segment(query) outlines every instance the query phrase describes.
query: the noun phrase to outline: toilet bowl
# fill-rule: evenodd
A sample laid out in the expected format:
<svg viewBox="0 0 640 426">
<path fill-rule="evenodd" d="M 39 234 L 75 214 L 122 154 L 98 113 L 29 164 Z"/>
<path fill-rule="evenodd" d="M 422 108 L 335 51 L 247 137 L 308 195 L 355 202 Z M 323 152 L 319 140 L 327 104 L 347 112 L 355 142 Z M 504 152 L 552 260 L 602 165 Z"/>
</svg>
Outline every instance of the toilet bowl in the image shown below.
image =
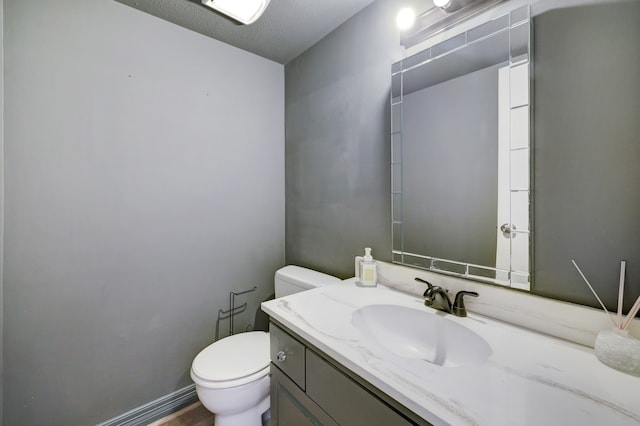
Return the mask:
<svg viewBox="0 0 640 426">
<path fill-rule="evenodd" d="M 191 377 L 195 384 L 197 395 L 204 407 L 215 414 L 215 426 L 262 426 L 262 416 L 270 407 L 269 392 L 270 386 L 269 373 L 270 363 L 269 334 L 262 331 L 253 331 L 226 337 L 206 347 L 194 359 L 191 370 Z M 340 282 L 338 278 L 315 271 L 295 266 L 286 266 L 275 273 L 274 281 L 276 298 L 281 297 L 310 289 Z"/>
<path fill-rule="evenodd" d="M 204 407 L 215 414 L 215 426 L 261 426 L 261 416 L 269 407 L 269 334 L 260 330 L 235 335 L 222 339 L 206 348 L 197 355 L 192 364 L 191 377 L 195 384 L 198 396 Z"/>
</svg>

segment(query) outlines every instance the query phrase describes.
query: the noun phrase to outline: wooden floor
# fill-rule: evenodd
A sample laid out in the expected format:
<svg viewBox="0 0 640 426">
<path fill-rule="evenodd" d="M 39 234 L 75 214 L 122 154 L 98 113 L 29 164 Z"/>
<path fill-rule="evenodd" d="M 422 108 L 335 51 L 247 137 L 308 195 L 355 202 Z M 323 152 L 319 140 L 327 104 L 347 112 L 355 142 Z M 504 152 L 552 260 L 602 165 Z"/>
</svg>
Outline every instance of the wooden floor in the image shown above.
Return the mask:
<svg viewBox="0 0 640 426">
<path fill-rule="evenodd" d="M 214 422 L 214 415 L 203 407 L 201 403 L 197 402 L 177 412 L 150 424 L 147 426 L 213 426 Z"/>
</svg>

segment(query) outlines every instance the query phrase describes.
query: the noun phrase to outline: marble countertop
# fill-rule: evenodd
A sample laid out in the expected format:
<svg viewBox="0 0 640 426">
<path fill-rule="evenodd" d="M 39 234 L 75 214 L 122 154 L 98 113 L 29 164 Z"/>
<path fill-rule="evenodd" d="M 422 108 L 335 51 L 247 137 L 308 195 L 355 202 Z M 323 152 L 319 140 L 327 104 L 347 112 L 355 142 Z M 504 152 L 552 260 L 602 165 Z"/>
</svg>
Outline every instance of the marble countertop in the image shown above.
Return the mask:
<svg viewBox="0 0 640 426">
<path fill-rule="evenodd" d="M 640 425 L 640 378 L 618 372 L 600 363 L 590 348 L 541 334 L 472 313 L 464 319 L 441 313 L 423 306 L 423 299 L 379 285 L 375 288 L 359 288 L 349 279 L 342 283 L 315 289 L 262 303 L 262 308 L 268 315 L 433 425 L 485 425 L 489 426 L 544 425 Z M 425 362 L 403 363 L 393 359 L 385 350 L 367 339 L 352 323 L 352 312 L 371 304 L 390 304 L 426 310 L 460 324 L 482 336 L 492 348 L 492 353 L 486 363 L 478 366 L 442 367 Z"/>
</svg>

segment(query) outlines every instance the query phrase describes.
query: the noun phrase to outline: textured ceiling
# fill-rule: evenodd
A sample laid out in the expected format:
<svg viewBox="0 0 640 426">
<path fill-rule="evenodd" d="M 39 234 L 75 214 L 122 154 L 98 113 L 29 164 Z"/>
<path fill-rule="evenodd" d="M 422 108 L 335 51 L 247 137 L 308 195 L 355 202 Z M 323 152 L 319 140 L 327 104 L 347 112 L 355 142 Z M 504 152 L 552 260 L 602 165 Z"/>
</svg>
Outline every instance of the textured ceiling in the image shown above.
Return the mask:
<svg viewBox="0 0 640 426">
<path fill-rule="evenodd" d="M 165 20 L 274 61 L 285 64 L 306 50 L 373 1 L 374 0 L 272 0 L 261 18 L 251 25 L 241 25 L 202 5 L 199 0 L 115 0 Z"/>
</svg>

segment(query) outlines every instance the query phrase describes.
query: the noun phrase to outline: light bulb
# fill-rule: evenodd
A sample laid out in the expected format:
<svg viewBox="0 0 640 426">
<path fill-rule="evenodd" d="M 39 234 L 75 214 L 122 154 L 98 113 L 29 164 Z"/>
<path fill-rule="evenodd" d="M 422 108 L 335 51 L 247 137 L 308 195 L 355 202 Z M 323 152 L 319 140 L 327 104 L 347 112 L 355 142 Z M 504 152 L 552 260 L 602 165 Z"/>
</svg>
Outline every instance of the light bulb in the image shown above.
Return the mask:
<svg viewBox="0 0 640 426">
<path fill-rule="evenodd" d="M 450 0 L 433 0 L 433 4 L 437 7 L 445 7 L 450 4 Z"/>
<path fill-rule="evenodd" d="M 415 21 L 415 15 L 414 11 L 410 8 L 402 8 L 398 13 L 396 18 L 396 22 L 400 30 L 406 30 L 410 28 L 414 25 Z"/>
</svg>

